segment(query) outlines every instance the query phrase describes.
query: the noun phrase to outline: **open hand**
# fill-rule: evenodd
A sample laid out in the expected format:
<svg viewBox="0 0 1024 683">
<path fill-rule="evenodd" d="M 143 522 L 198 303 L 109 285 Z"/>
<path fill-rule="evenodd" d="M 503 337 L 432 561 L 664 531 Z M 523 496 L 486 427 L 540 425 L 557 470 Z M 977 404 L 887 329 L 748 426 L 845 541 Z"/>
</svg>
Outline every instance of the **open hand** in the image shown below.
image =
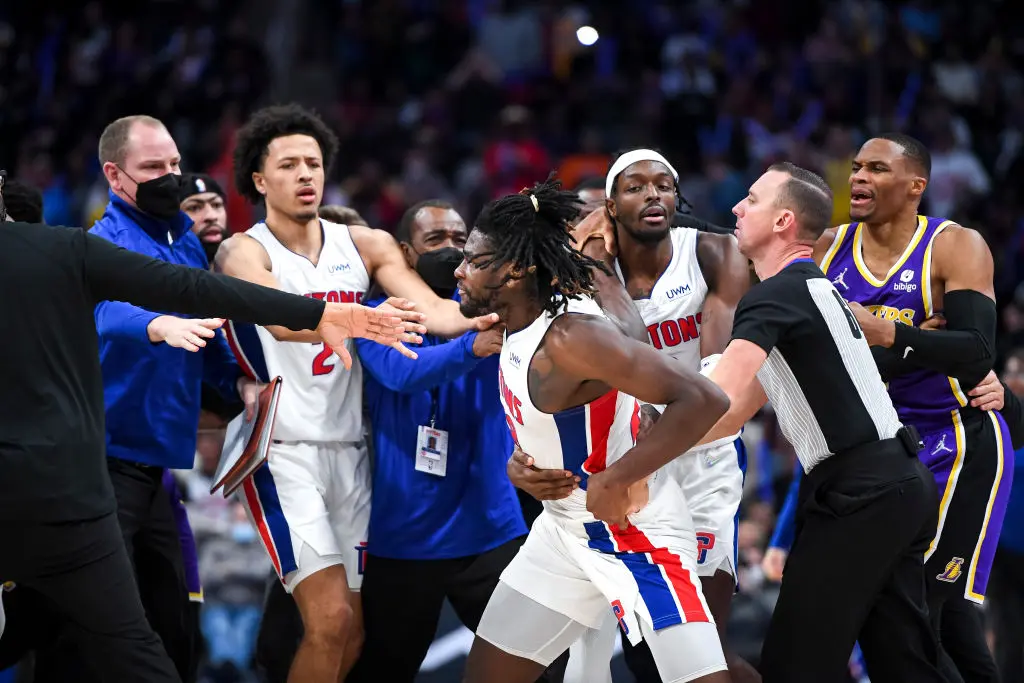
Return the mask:
<svg viewBox="0 0 1024 683">
<path fill-rule="evenodd" d="M 154 343 L 162 342 L 176 348 L 181 348 L 191 352 L 195 352 L 206 346 L 206 339 L 212 339 L 216 334 L 216 330 L 224 324 L 224 319 L 217 318 L 199 319 L 189 319 L 166 315 L 162 315 L 151 320 L 147 327 L 147 333 L 150 341 Z"/>
<path fill-rule="evenodd" d="M 504 325 L 496 325 L 484 331 L 477 333 L 472 346 L 472 351 L 473 355 L 479 358 L 485 358 L 500 353 L 502 347 L 504 336 Z"/>
<path fill-rule="evenodd" d="M 610 256 L 615 256 L 617 252 L 617 246 L 614 226 L 605 207 L 600 207 L 592 212 L 571 229 L 571 233 L 577 250 L 582 251 L 587 242 L 592 239 L 599 239 L 603 241 L 605 250 Z"/>
<path fill-rule="evenodd" d="M 422 324 L 423 314 L 413 311 L 415 304 L 405 299 L 392 298 L 377 308 L 369 308 L 360 304 L 340 303 L 327 303 L 317 331 L 323 340 L 341 359 L 346 369 L 351 369 L 353 359 L 345 346 L 345 340 L 352 338 L 364 338 L 395 349 L 410 358 L 417 359 L 417 354 L 405 347 L 404 343 L 422 343 L 422 335 L 426 330 Z"/>
<path fill-rule="evenodd" d="M 971 397 L 970 406 L 984 410 L 1001 410 L 1004 406 L 1004 388 L 997 375 L 991 370 L 982 381 L 973 389 L 967 394 Z"/>
<path fill-rule="evenodd" d="M 237 387 L 238 393 L 244 403 L 245 417 L 246 421 L 250 421 L 254 419 L 257 413 L 260 393 L 266 385 L 256 381 L 248 377 L 242 376 L 237 381 Z"/>
<path fill-rule="evenodd" d="M 568 497 L 578 486 L 580 479 L 569 471 L 560 469 L 539 469 L 534 467 L 534 459 L 516 447 L 507 464 L 507 473 L 514 486 L 523 490 L 538 501 L 557 500 Z"/>
<path fill-rule="evenodd" d="M 784 568 L 788 555 L 788 551 L 775 547 L 770 547 L 767 550 L 761 564 L 761 567 L 766 579 L 776 583 L 781 582 L 783 575 Z"/>
</svg>

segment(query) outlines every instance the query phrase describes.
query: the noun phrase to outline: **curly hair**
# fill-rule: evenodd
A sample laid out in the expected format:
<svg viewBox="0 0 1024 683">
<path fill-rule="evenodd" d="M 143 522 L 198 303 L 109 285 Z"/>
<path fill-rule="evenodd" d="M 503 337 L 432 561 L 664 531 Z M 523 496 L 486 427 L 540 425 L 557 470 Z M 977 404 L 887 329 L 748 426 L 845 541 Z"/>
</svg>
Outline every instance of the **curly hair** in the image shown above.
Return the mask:
<svg viewBox="0 0 1024 683">
<path fill-rule="evenodd" d="M 610 271 L 601 263 L 584 255 L 573 247 L 574 241 L 570 233 L 570 223 L 577 218 L 582 202 L 575 192 L 561 190 L 561 182 L 552 175 L 547 180 L 517 194 L 508 195 L 485 205 L 473 228 L 487 237 L 493 246 L 493 253 L 478 265 L 483 268 L 511 263 L 512 267 L 497 287 L 528 275 L 534 276 L 538 295 L 545 311 L 555 315 L 568 305 L 568 300 L 596 294 L 591 269 L 596 268 L 610 275 Z"/>
<path fill-rule="evenodd" d="M 267 156 L 269 144 L 276 138 L 292 135 L 308 135 L 316 140 L 322 153 L 325 172 L 329 171 L 338 150 L 339 144 L 337 137 L 317 114 L 296 104 L 270 106 L 257 111 L 250 118 L 237 132 L 233 157 L 234 177 L 237 190 L 253 204 L 257 204 L 263 200 L 252 179 L 252 173 L 261 171 Z"/>
</svg>

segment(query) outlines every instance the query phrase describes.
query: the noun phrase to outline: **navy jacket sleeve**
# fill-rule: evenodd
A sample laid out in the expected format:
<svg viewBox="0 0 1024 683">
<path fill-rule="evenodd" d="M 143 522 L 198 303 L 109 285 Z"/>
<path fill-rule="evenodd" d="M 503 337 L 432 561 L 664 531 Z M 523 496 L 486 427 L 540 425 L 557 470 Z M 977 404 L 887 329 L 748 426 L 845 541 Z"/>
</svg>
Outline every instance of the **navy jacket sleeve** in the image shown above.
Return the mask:
<svg viewBox="0 0 1024 683">
<path fill-rule="evenodd" d="M 775 530 L 769 544 L 769 548 L 778 548 L 788 552 L 792 545 L 795 534 L 795 521 L 799 489 L 803 474 L 803 469 L 799 461 L 795 465 L 794 475 L 785 500 L 776 523 Z"/>
<path fill-rule="evenodd" d="M 420 392 L 452 381 L 472 370 L 482 360 L 471 352 L 477 332 L 470 332 L 450 342 L 433 346 L 414 348 L 419 358 L 413 361 L 394 349 L 366 340 L 356 338 L 356 345 L 363 367 L 382 385 L 392 391 L 404 393 Z"/>
<path fill-rule="evenodd" d="M 214 338 L 208 342 L 203 351 L 203 380 L 207 383 L 216 388 L 223 398 L 228 401 L 235 401 L 239 399 L 237 382 L 242 373 L 222 331 L 218 329 Z"/>
</svg>

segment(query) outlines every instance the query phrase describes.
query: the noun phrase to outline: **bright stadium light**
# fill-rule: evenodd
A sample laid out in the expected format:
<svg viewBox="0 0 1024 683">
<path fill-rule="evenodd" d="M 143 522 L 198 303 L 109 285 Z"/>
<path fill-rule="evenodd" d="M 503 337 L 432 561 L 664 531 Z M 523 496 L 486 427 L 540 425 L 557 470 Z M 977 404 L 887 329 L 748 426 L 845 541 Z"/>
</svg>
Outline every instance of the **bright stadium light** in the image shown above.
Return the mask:
<svg viewBox="0 0 1024 683">
<path fill-rule="evenodd" d="M 582 26 L 576 31 L 577 38 L 580 44 L 584 46 L 592 46 L 599 40 L 599 34 L 597 30 L 590 26 Z"/>
</svg>

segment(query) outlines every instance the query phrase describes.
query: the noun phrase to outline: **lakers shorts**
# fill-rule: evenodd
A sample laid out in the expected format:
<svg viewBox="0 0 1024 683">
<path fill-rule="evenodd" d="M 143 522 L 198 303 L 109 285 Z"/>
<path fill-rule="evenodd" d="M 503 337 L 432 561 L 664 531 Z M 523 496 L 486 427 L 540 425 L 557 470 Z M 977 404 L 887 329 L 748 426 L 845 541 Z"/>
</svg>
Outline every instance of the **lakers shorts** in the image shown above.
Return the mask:
<svg viewBox="0 0 1024 683">
<path fill-rule="evenodd" d="M 1012 483 L 1014 453 L 1008 429 L 999 412 L 990 411 L 964 422 L 955 412 L 952 426 L 923 436 L 924 447 L 919 456 L 932 473 L 939 489 L 940 505 L 937 532 L 925 556 L 927 576 L 931 589 L 950 595 L 961 594 L 968 600 L 979 604 L 983 602 Z"/>
<path fill-rule="evenodd" d="M 345 567 L 350 589 L 357 590 L 361 587 L 369 521 L 371 490 L 369 459 L 365 445 L 358 443 L 273 442 L 267 462 L 243 484 L 242 500 L 277 573 L 289 593 L 305 578 L 322 569 L 340 564 Z"/>
</svg>

